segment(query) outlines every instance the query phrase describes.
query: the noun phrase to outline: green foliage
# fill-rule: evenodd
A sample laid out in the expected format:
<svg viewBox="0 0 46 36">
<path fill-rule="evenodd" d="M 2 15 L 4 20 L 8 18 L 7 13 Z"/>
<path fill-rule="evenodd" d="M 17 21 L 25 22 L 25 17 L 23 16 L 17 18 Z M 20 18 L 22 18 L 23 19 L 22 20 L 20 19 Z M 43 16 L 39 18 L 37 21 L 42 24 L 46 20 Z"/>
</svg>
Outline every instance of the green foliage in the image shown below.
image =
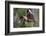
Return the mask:
<svg viewBox="0 0 46 36">
<path fill-rule="evenodd" d="M 16 10 L 16 14 L 17 12 L 18 16 L 22 16 L 26 15 L 25 11 L 27 10 L 21 8 L 20 10 L 20 8 Z"/>
</svg>

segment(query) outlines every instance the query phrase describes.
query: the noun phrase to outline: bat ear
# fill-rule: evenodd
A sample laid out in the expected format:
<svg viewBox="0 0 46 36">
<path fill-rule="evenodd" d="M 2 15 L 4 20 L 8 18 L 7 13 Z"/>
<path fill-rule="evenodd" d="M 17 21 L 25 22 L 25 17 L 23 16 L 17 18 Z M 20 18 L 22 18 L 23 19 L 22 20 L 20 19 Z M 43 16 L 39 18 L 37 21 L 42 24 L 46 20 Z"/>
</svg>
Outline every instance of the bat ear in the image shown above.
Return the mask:
<svg viewBox="0 0 46 36">
<path fill-rule="evenodd" d="M 29 10 L 33 11 L 32 10 L 32 9 L 29 8 Z"/>
<path fill-rule="evenodd" d="M 32 9 L 28 8 L 30 9 L 27 9 L 27 14 L 29 11 L 29 10 L 32 11 Z"/>
</svg>

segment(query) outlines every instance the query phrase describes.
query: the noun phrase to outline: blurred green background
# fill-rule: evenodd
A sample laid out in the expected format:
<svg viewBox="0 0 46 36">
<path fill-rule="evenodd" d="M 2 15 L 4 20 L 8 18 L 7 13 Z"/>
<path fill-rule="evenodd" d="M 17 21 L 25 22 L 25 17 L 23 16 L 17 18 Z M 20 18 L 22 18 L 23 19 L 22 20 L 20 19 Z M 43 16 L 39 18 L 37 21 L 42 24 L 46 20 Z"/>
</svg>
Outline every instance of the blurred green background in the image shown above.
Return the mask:
<svg viewBox="0 0 46 36">
<path fill-rule="evenodd" d="M 14 14 L 15 16 L 17 12 L 18 16 L 23 16 L 27 14 L 26 12 L 28 11 L 24 8 L 15 8 L 17 9 L 13 9 L 15 10 L 15 14 Z"/>
</svg>

